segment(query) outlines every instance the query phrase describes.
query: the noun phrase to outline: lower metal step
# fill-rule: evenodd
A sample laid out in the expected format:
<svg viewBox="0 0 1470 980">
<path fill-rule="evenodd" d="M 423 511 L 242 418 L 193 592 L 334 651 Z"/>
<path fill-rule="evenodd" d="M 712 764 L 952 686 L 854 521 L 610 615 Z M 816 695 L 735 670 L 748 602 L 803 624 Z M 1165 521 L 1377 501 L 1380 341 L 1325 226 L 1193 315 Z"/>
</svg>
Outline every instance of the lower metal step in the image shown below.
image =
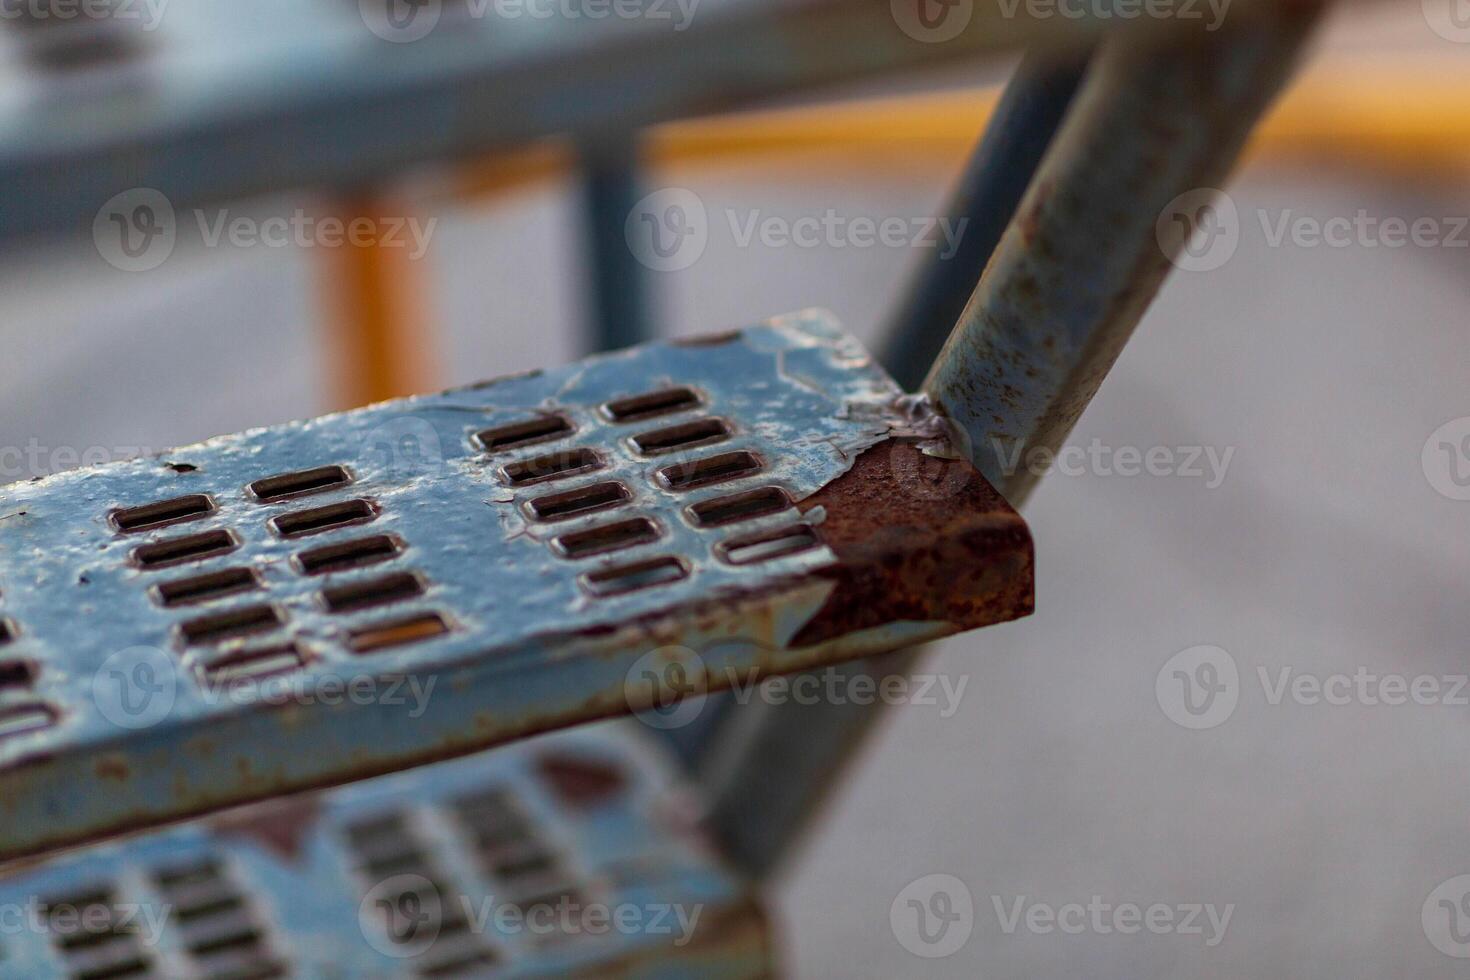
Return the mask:
<svg viewBox="0 0 1470 980">
<path fill-rule="evenodd" d="M 601 730 L 559 733 L 503 750 L 321 793 L 274 801 L 118 844 L 98 845 L 0 879 L 0 907 L 9 919 L 0 930 L 0 976 L 44 980 L 274 980 L 371 980 L 377 978 L 665 977 L 743 980 L 770 975 L 768 934 L 760 909 L 741 883 L 714 861 L 691 825 L 696 810 L 669 777 L 670 762 L 651 745 L 603 725 Z"/>
</svg>

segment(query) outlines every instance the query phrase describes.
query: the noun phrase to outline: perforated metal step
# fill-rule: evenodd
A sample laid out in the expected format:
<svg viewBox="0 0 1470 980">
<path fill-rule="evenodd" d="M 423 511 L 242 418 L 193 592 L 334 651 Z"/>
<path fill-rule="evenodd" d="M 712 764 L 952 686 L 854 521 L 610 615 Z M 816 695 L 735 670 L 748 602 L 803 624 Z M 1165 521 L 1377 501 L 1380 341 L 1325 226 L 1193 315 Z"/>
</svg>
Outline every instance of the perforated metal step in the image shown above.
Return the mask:
<svg viewBox="0 0 1470 980">
<path fill-rule="evenodd" d="M 758 908 L 736 878 L 716 864 L 691 827 L 692 812 L 668 777 L 668 763 L 647 745 L 606 728 L 594 734 L 562 733 L 499 752 L 371 781 L 324 794 L 273 802 L 118 844 L 101 845 L 0 880 L 0 976 L 30 980 L 348 980 L 402 978 L 651 976 L 735 980 L 769 975 L 767 935 Z"/>
<path fill-rule="evenodd" d="M 149 459 L 67 473 L 0 492 L 0 860 L 286 792 L 378 774 L 576 722 L 655 706 L 762 674 L 864 655 L 1025 614 L 1031 609 L 1031 544 L 1023 522 L 949 445 L 937 420 L 899 392 L 862 349 L 822 315 L 809 314 L 694 343 L 651 345 L 558 369 L 219 439 Z"/>
</svg>

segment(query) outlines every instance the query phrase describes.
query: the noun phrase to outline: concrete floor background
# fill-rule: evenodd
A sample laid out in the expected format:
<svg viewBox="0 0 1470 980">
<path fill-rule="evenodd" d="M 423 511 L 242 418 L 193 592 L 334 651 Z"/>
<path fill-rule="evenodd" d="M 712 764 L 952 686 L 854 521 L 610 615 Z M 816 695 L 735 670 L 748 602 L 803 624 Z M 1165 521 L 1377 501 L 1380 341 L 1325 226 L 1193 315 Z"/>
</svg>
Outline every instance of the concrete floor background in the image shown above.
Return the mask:
<svg viewBox="0 0 1470 980">
<path fill-rule="evenodd" d="M 946 643 L 927 669 L 969 681 L 951 718 L 918 704 L 897 708 L 773 893 L 787 966 L 794 977 L 1454 977 L 1468 968 L 1429 945 L 1419 915 L 1432 888 L 1470 869 L 1470 706 L 1270 704 L 1256 672 L 1464 674 L 1470 631 L 1470 504 L 1437 494 L 1420 466 L 1423 443 L 1444 421 L 1470 415 L 1467 249 L 1270 248 L 1255 217 L 1266 214 L 1443 216 L 1470 213 L 1470 198 L 1341 172 L 1254 169 L 1231 192 L 1244 218 L 1239 252 L 1220 270 L 1174 276 L 1071 439 L 1077 446 L 1234 448 L 1225 480 L 1213 489 L 1190 477 L 1049 476 L 1027 510 L 1039 551 L 1037 616 Z M 0 446 L 164 448 L 222 432 L 313 414 L 327 408 L 309 257 L 289 250 L 202 250 L 187 243 L 157 272 L 131 276 L 103 266 L 88 243 L 10 251 L 0 274 Z M 575 356 L 579 305 L 574 208 L 562 190 L 542 190 L 444 218 L 431 251 L 446 384 L 474 380 Z M 658 277 L 668 323 L 680 332 L 719 329 L 801 306 L 826 305 L 861 334 L 871 334 L 917 256 L 907 249 L 745 249 L 715 230 L 707 253 L 690 270 Z M 792 162 L 720 167 L 668 179 L 698 192 L 713 216 L 728 208 L 794 218 L 833 207 L 847 215 L 932 215 L 948 175 L 920 165 L 825 169 Z M 1006 933 L 992 904 L 1087 902 L 1094 894 L 1109 902 L 1235 905 L 1223 942 L 1208 949 L 1200 936 Z M 1169 721 L 1155 697 L 1155 677 L 1172 654 L 1202 643 L 1222 646 L 1240 667 L 1239 708 L 1218 728 L 1191 732 Z M 974 897 L 973 935 L 953 956 L 928 961 L 907 953 L 889 925 L 890 905 L 909 882 L 937 871 L 960 877 Z"/>
</svg>

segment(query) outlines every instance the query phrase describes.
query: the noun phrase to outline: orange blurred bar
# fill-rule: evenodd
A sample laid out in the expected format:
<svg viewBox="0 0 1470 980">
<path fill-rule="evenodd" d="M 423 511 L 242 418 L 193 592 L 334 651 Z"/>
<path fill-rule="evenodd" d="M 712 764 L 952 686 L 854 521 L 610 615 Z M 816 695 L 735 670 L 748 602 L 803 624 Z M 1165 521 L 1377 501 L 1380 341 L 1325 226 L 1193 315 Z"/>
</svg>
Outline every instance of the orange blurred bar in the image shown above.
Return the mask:
<svg viewBox="0 0 1470 980">
<path fill-rule="evenodd" d="M 413 249 L 404 245 L 379 244 L 385 229 L 392 229 L 383 219 L 405 220 L 411 213 L 401 199 L 368 193 L 334 199 L 328 210 L 348 224 L 366 219 L 374 230 L 368 240 L 349 241 L 341 246 L 321 249 L 327 321 L 325 359 L 331 381 L 333 408 L 346 409 L 435 388 L 438 375 L 428 312 L 427 257 L 413 258 Z"/>
</svg>

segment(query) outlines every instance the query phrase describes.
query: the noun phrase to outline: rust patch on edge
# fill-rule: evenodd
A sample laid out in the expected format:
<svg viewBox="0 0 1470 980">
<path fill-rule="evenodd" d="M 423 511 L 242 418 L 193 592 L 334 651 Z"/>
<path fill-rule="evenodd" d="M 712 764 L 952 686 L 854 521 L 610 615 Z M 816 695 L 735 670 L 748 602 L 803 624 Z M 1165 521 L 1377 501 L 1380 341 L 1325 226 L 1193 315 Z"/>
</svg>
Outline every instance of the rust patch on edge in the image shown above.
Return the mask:
<svg viewBox="0 0 1470 980">
<path fill-rule="evenodd" d="M 857 630 L 899 621 L 944 621 L 960 631 L 1023 617 L 1034 611 L 1034 560 L 1032 540 L 1025 522 L 969 462 L 926 456 L 912 440 L 892 439 L 865 451 L 845 474 L 799 504 L 804 514 L 820 506 L 826 513 L 817 530 L 840 563 L 819 573 L 838 582 L 832 596 L 792 641 L 793 647 L 814 644 Z"/>
</svg>

